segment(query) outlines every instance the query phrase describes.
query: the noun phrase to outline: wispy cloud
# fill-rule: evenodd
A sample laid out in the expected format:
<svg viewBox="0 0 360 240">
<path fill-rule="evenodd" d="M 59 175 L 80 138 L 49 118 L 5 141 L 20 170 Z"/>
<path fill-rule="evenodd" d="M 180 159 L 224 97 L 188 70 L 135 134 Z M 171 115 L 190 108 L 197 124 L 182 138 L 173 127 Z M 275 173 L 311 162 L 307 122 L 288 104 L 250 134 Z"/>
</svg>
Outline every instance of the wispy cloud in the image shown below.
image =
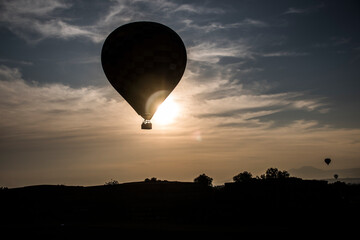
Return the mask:
<svg viewBox="0 0 360 240">
<path fill-rule="evenodd" d="M 3 2 L 2 0 L 2 5 L 5 9 L 4 13 L 12 13 L 17 16 L 13 16 L 7 15 L 2 17 L 7 17 L 9 18 L 14 17 L 15 19 L 20 16 L 27 16 L 42 17 L 49 14 L 50 13 L 57 9 L 65 9 L 71 7 L 71 4 L 68 3 L 62 0 L 35 0 L 31 1 L 25 0 L 20 0 L 14 1 L 8 0 L 4 0 Z"/>
<path fill-rule="evenodd" d="M 316 43 L 312 45 L 312 47 L 320 49 L 323 48 L 335 48 L 340 49 L 338 48 L 349 46 L 352 40 L 350 37 L 340 36 L 334 36 L 327 39 L 327 40 L 321 43 Z"/>
<path fill-rule="evenodd" d="M 22 65 L 29 66 L 33 65 L 33 63 L 29 61 L 22 60 L 8 59 L 0 58 L 0 63 L 7 64 L 13 64 Z"/>
<path fill-rule="evenodd" d="M 2 133 L 2 139 L 23 138 L 46 138 L 51 132 L 53 136 L 59 137 L 71 134 L 71 136 L 84 135 L 88 129 L 88 134 L 91 135 L 95 134 L 96 130 L 92 128 L 93 124 L 100 126 L 104 129 L 112 122 L 111 117 L 117 114 L 116 108 L 127 108 L 123 101 L 117 101 L 111 97 L 114 91 L 109 87 L 85 87 L 77 89 L 61 84 L 48 84 L 28 83 L 23 80 L 21 73 L 18 68 L 11 68 L 4 66 L 0 66 L 0 95 L 2 96 L 0 100 L 0 111 L 3 113 L 0 121 L 0 126 Z M 102 117 L 101 111 L 105 111 L 108 118 Z M 131 109 L 128 108 L 131 117 Z"/>
<path fill-rule="evenodd" d="M 311 6 L 306 8 L 302 8 L 290 7 L 284 12 L 282 13 L 285 14 L 304 14 L 312 12 L 324 7 L 325 6 L 322 2 L 322 4 L 314 5 L 316 6 Z"/>
<path fill-rule="evenodd" d="M 88 38 L 94 41 L 95 42 L 100 42 L 103 38 L 99 35 L 98 34 L 81 27 L 69 24 L 61 20 L 50 20 L 46 22 L 34 22 L 33 28 L 32 30 L 38 33 L 43 37 L 51 37 L 56 38 L 67 39 L 77 37 L 83 37 Z"/>
<path fill-rule="evenodd" d="M 311 54 L 307 52 L 301 52 L 285 51 L 281 51 L 277 52 L 265 53 L 261 54 L 261 56 L 266 57 L 284 57 L 293 56 L 291 57 L 300 56 L 307 56 Z"/>
<path fill-rule="evenodd" d="M 330 109 L 326 99 L 318 96 L 312 96 L 304 92 L 292 92 L 270 93 L 271 85 L 265 82 L 252 82 L 253 86 L 243 84 L 241 80 L 237 81 L 230 81 L 237 72 L 227 66 L 223 66 L 215 64 L 199 62 L 200 65 L 193 64 L 187 71 L 181 84 L 182 89 L 186 88 L 186 90 L 180 92 L 181 99 L 189 101 L 187 108 L 189 112 L 193 113 L 193 123 L 198 119 L 209 120 L 208 124 L 215 126 L 238 127 L 258 127 L 269 128 L 287 125 L 291 124 L 295 119 L 290 117 L 288 121 L 281 120 L 280 125 L 275 118 L 270 118 L 273 120 L 259 121 L 261 117 L 283 112 L 295 112 L 299 113 L 297 117 L 304 117 L 311 118 L 312 115 L 326 114 Z M 202 73 L 202 68 L 206 68 L 206 73 Z M 190 118 L 187 115 L 185 119 Z M 207 75 L 208 71 L 211 74 Z"/>
<path fill-rule="evenodd" d="M 112 1 L 108 8 L 98 19 L 94 19 L 92 24 L 88 25 L 82 25 L 76 24 L 76 19 L 62 17 L 59 12 L 65 11 L 71 9 L 73 5 L 62 0 L 43 0 L 25 1 L 2 1 L 0 4 L 0 23 L 7 27 L 16 34 L 31 43 L 36 43 L 46 38 L 57 38 L 66 40 L 80 37 L 88 39 L 96 43 L 103 41 L 110 31 L 122 24 L 141 19 L 163 20 L 167 20 L 174 22 L 182 23 L 182 14 L 187 13 L 191 15 L 200 15 L 223 14 L 224 10 L 217 8 L 210 8 L 202 5 L 192 4 L 180 4 L 175 2 L 164 0 L 146 1 L 142 0 L 130 1 L 126 0 L 122 1 Z M 259 26 L 263 24 L 258 21 L 250 19 L 246 19 L 241 25 L 252 25 Z"/>
<path fill-rule="evenodd" d="M 189 19 L 182 20 L 185 24 L 186 28 L 191 29 L 200 30 L 206 32 L 206 33 L 218 30 L 233 29 L 237 28 L 252 27 L 264 27 L 268 26 L 265 22 L 257 20 L 247 18 L 240 22 L 230 23 L 226 23 L 212 22 L 201 25 L 196 24 L 193 20 Z"/>
<path fill-rule="evenodd" d="M 7 65 L 0 65 L 0 80 L 7 81 L 12 81 L 23 78 L 22 77 L 22 75 L 19 69 L 15 68 L 11 68 L 6 66 Z"/>
<path fill-rule="evenodd" d="M 352 38 L 340 37 L 331 37 L 332 46 L 336 46 L 345 45 L 349 43 L 350 43 L 351 39 Z"/>
<path fill-rule="evenodd" d="M 1 7 L 0 21 L 8 27 L 12 31 L 25 39 L 29 42 L 35 43 L 45 38 L 56 38 L 67 39 L 77 37 L 82 37 L 89 38 L 96 42 L 100 41 L 101 39 L 97 33 L 89 31 L 84 27 L 74 25 L 68 22 L 64 18 L 58 17 L 55 11 L 69 9 L 72 5 L 60 0 L 48 0 L 20 1 L 2 1 L 0 5 Z"/>
<path fill-rule="evenodd" d="M 289 9 L 282 14 L 297 14 L 304 13 L 308 11 L 308 9 L 303 9 L 291 7 L 289 8 L 287 8 Z"/>
<path fill-rule="evenodd" d="M 204 99 L 205 103 L 198 111 L 199 113 L 199 117 L 224 119 L 221 121 L 229 121 L 231 122 L 236 121 L 244 122 L 249 119 L 256 118 L 283 111 L 317 111 L 320 113 L 325 113 L 321 110 L 327 105 L 323 101 L 323 99 L 312 98 L 301 93 L 290 93 L 268 94 L 264 95 L 264 94 L 257 95 L 244 92 L 243 94 L 224 96 L 222 98 L 210 99 Z M 212 96 L 211 91 L 207 95 Z M 287 123 L 290 124 L 291 120 Z"/>
<path fill-rule="evenodd" d="M 219 41 L 215 41 L 207 42 L 207 41 L 199 43 L 193 46 L 189 47 L 188 52 L 188 58 L 192 60 L 213 63 L 217 63 L 221 57 L 227 57 L 248 58 L 252 58 L 253 54 L 251 50 L 251 46 L 244 41 L 239 40 L 235 42 L 225 41 L 217 40 Z"/>
<path fill-rule="evenodd" d="M 203 6 L 188 4 L 181 4 L 183 5 L 179 5 L 171 12 L 179 12 L 183 11 L 192 13 L 201 14 L 224 14 L 225 12 L 223 9 L 219 8 L 211 8 Z"/>
<path fill-rule="evenodd" d="M 114 3 L 109 9 L 107 13 L 96 22 L 93 28 L 95 32 L 99 32 L 100 29 L 112 27 L 112 28 L 131 21 L 135 21 L 141 19 L 160 21 L 160 22 L 167 21 L 167 23 L 179 24 L 181 25 L 185 24 L 185 27 L 193 26 L 195 28 L 201 26 L 192 25 L 192 18 L 194 17 L 210 15 L 220 15 L 226 12 L 220 8 L 213 8 L 198 4 L 194 2 L 193 4 L 180 4 L 174 1 L 162 0 L 158 0 L 150 1 L 142 0 L 130 1 L 126 0 L 124 1 L 114 1 Z M 183 14 L 187 14 L 185 21 Z"/>
</svg>

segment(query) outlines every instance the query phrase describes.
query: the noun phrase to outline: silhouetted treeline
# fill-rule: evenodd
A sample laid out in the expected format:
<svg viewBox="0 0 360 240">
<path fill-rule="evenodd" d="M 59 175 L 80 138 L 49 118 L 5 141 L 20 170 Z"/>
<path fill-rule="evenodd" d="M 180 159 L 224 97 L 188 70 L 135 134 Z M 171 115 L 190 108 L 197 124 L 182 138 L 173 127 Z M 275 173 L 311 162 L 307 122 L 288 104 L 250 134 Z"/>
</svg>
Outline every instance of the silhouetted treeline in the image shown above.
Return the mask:
<svg viewBox="0 0 360 240">
<path fill-rule="evenodd" d="M 102 233 L 107 231 L 126 232 L 162 232 L 166 231 L 175 232 L 196 232 L 209 233 L 216 232 L 277 231 L 281 232 L 292 231 L 302 232 L 319 231 L 357 231 L 358 224 L 357 220 L 360 212 L 360 185 L 349 185 L 339 182 L 330 185 L 325 181 L 307 180 L 291 177 L 284 171 L 273 169 L 265 173 L 263 177 L 254 177 L 248 172 L 243 172 L 233 177 L 234 182 L 227 183 L 222 187 L 211 187 L 212 179 L 203 173 L 192 182 L 174 182 L 153 178 L 140 182 L 119 184 L 115 179 L 101 186 L 86 187 L 66 186 L 60 185 L 56 186 L 46 185 L 0 190 L 1 216 L 1 229 L 22 229 L 46 232 L 54 232 L 61 235 L 81 229 L 85 229 L 90 232 L 95 231 Z"/>
</svg>

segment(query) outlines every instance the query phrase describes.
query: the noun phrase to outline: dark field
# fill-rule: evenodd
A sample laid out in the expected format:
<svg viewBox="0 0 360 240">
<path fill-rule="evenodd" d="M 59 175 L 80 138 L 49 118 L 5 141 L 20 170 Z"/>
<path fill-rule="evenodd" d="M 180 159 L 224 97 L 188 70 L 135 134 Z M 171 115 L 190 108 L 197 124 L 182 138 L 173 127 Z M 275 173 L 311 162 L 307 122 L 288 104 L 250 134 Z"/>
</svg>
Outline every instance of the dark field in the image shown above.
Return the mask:
<svg viewBox="0 0 360 240">
<path fill-rule="evenodd" d="M 20 188 L 0 190 L 1 212 L 1 231 L 13 234 L 32 233 L 43 235 L 52 238 L 60 238 L 74 233 L 83 236 L 91 235 L 93 236 L 114 233 L 120 234 L 130 233 L 134 234 L 153 233 L 189 233 L 216 234 L 246 232 L 266 233 L 271 232 L 306 234 L 312 232 L 332 234 L 333 233 L 357 233 L 359 224 L 360 202 L 360 185 L 350 185 L 338 182 L 331 185 L 324 181 L 313 181 L 289 178 L 282 180 L 275 179 L 271 180 L 253 181 L 245 183 L 230 183 L 220 187 L 210 187 L 195 183 L 162 181 L 150 182 L 139 182 L 89 187 L 53 185 L 32 186 Z"/>
</svg>

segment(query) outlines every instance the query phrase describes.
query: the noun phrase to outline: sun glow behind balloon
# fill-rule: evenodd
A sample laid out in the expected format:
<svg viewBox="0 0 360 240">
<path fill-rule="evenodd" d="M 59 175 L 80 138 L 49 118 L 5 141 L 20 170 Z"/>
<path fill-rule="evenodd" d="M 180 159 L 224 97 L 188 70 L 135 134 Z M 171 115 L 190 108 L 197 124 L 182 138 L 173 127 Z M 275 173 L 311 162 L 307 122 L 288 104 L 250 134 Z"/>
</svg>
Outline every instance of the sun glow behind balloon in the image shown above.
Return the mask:
<svg viewBox="0 0 360 240">
<path fill-rule="evenodd" d="M 154 113 L 153 121 L 157 123 L 162 125 L 166 125 L 171 123 L 175 121 L 176 118 L 179 114 L 180 109 L 178 104 L 175 102 L 171 96 L 169 96 L 158 108 L 155 114 Z"/>
</svg>

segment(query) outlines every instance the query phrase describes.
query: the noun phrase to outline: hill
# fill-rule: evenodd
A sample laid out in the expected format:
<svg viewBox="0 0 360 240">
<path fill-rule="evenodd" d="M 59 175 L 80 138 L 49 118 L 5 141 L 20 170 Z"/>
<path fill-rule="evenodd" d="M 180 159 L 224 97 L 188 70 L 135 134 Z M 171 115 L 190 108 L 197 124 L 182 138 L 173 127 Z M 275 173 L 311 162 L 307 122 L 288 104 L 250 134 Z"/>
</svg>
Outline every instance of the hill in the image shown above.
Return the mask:
<svg viewBox="0 0 360 240">
<path fill-rule="evenodd" d="M 192 183 L 159 181 L 155 182 L 140 182 L 87 187 L 75 186 L 47 185 L 0 190 L 0 202 L 3 207 L 1 216 L 1 225 L 2 231 L 11 230 L 17 232 L 24 229 L 28 232 L 45 233 L 61 236 L 74 232 L 88 234 L 100 234 L 114 232 L 151 233 L 162 232 L 195 232 L 204 234 L 238 232 L 270 232 L 277 231 L 281 232 L 304 231 L 320 231 L 331 228 L 335 231 L 342 231 L 346 227 L 347 231 L 357 229 L 357 222 L 354 222 L 360 212 L 360 185 L 348 185 L 341 183 L 329 184 L 325 181 L 314 181 L 291 178 L 290 179 L 256 180 L 242 184 L 229 183 L 222 187 L 215 188 Z M 329 221 L 329 219 L 342 219 L 342 221 Z"/>
</svg>

